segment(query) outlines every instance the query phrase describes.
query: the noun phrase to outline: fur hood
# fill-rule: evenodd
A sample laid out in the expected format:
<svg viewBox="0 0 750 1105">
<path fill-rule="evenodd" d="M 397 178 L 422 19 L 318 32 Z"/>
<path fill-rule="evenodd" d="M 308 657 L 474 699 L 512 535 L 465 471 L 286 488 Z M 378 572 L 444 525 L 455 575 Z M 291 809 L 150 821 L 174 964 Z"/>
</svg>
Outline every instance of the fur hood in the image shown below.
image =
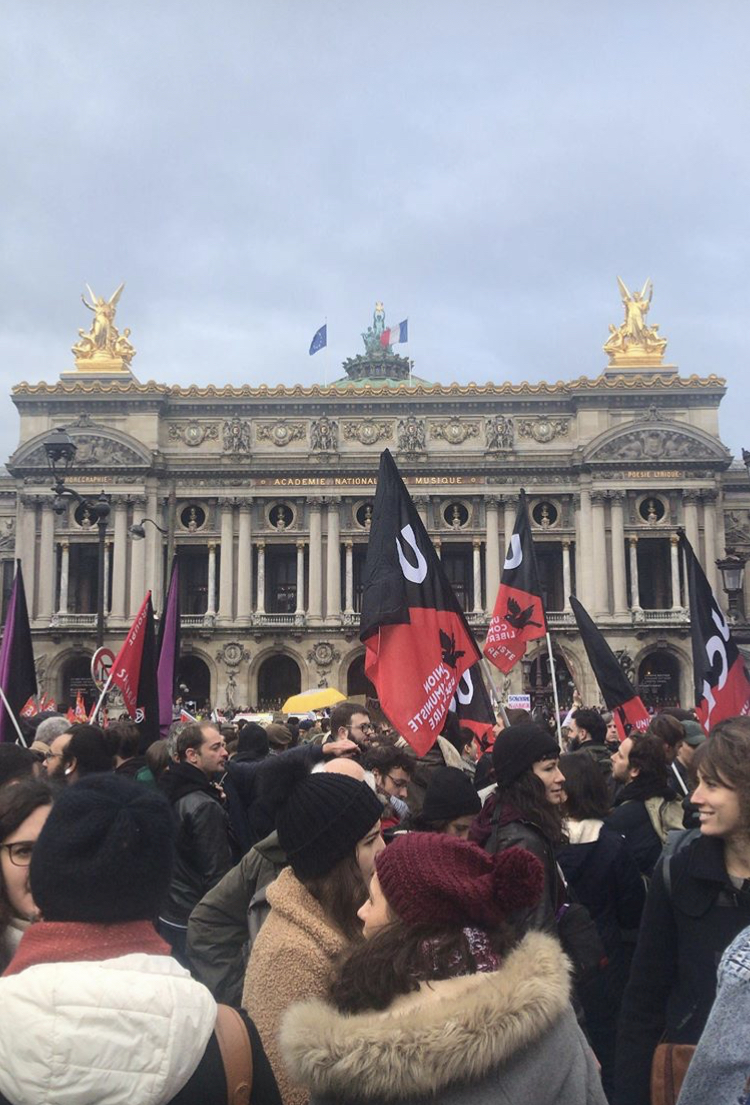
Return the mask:
<svg viewBox="0 0 750 1105">
<path fill-rule="evenodd" d="M 294 1081 L 308 1086 L 313 1095 L 348 1099 L 405 1099 L 434 1094 L 458 1080 L 476 1082 L 547 1033 L 569 1008 L 570 965 L 556 940 L 542 933 L 529 933 L 509 955 L 497 972 L 476 974 L 422 985 L 418 991 L 400 997 L 385 1011 L 346 1015 L 318 999 L 293 1006 L 283 1018 L 280 1041 L 285 1062 Z"/>
</svg>

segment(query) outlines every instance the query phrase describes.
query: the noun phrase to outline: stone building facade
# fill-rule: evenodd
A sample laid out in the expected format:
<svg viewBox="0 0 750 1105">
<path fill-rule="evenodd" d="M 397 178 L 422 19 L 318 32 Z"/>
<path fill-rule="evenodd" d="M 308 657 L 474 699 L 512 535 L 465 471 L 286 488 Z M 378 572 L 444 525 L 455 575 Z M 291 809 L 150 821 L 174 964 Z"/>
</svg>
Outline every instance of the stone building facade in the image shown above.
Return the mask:
<svg viewBox="0 0 750 1105">
<path fill-rule="evenodd" d="M 54 514 L 43 441 L 53 428 L 64 426 L 79 448 L 67 482 L 82 494 L 104 491 L 111 499 L 105 574 L 106 643 L 116 651 L 148 588 L 161 609 L 171 550 L 180 552 L 183 656 L 180 676 L 192 698 L 230 707 L 265 707 L 295 691 L 328 683 L 350 694 L 366 691 L 358 615 L 379 453 L 386 446 L 393 454 L 481 644 L 486 632 L 520 488 L 526 487 L 563 701 L 576 685 L 589 703 L 599 698 L 572 616 L 567 595 L 575 593 L 598 622 L 647 700 L 691 702 L 691 662 L 684 574 L 678 557 L 677 530 L 684 528 L 715 587 L 720 588 L 714 563 L 729 544 L 750 551 L 750 482 L 718 437 L 718 411 L 726 386 L 716 375 L 684 377 L 644 340 L 627 345 L 627 301 L 625 325 L 610 330 L 608 367 L 592 376 L 554 384 L 441 385 L 413 376 L 411 362 L 378 344 L 377 322 L 365 335 L 365 353 L 345 362 L 346 377 L 331 386 L 167 386 L 135 379 L 128 357 L 115 357 L 116 329 L 106 356 L 77 345 L 77 366 L 54 383 L 20 384 L 12 392 L 20 417 L 20 439 L 0 488 L 0 554 L 6 595 L 17 556 L 23 564 L 41 685 L 59 700 L 85 686 L 95 638 L 97 532 L 85 510 L 73 503 L 62 516 Z M 504 690 L 550 692 L 547 661 L 534 649 L 504 684 Z M 145 525 L 146 540 L 133 539 L 128 527 L 147 518 Z"/>
</svg>

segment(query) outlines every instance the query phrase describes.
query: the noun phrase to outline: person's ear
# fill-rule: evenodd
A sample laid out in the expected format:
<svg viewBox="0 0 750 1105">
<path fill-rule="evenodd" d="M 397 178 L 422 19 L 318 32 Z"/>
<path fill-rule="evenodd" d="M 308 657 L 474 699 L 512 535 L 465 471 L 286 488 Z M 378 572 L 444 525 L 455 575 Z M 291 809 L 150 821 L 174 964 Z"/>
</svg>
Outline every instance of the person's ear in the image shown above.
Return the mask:
<svg viewBox="0 0 750 1105">
<path fill-rule="evenodd" d="M 64 775 L 67 776 L 73 773 L 75 769 L 76 765 L 76 759 L 74 758 L 70 763 L 64 770 Z"/>
</svg>

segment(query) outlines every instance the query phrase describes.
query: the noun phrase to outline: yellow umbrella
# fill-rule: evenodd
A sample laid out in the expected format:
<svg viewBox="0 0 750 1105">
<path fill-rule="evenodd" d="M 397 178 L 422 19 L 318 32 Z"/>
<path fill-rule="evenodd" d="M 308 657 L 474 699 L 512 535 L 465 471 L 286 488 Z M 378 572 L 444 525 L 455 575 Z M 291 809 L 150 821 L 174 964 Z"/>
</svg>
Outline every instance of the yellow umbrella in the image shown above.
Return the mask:
<svg viewBox="0 0 750 1105">
<path fill-rule="evenodd" d="M 326 688 L 316 688 L 292 696 L 285 701 L 282 707 L 282 712 L 289 714 L 295 714 L 322 709 L 336 704 L 345 700 L 345 696 L 335 688 L 328 687 Z"/>
</svg>

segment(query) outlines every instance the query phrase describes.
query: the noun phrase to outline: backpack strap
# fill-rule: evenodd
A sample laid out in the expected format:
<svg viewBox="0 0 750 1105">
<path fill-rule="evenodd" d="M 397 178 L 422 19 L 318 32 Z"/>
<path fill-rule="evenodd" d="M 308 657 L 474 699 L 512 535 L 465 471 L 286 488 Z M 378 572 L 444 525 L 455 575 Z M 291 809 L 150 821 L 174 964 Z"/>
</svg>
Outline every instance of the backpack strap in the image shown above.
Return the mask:
<svg viewBox="0 0 750 1105">
<path fill-rule="evenodd" d="M 681 851 L 695 839 L 701 835 L 700 829 L 689 829 L 685 830 L 672 830 L 667 835 L 667 840 L 662 853 L 662 877 L 667 896 L 670 901 L 672 896 L 671 877 L 671 861 L 673 856 Z"/>
<path fill-rule="evenodd" d="M 252 1047 L 247 1028 L 239 1012 L 230 1006 L 218 1003 L 215 1032 L 221 1055 L 227 1086 L 227 1105 L 249 1105 L 253 1079 L 253 1064 Z"/>
</svg>

